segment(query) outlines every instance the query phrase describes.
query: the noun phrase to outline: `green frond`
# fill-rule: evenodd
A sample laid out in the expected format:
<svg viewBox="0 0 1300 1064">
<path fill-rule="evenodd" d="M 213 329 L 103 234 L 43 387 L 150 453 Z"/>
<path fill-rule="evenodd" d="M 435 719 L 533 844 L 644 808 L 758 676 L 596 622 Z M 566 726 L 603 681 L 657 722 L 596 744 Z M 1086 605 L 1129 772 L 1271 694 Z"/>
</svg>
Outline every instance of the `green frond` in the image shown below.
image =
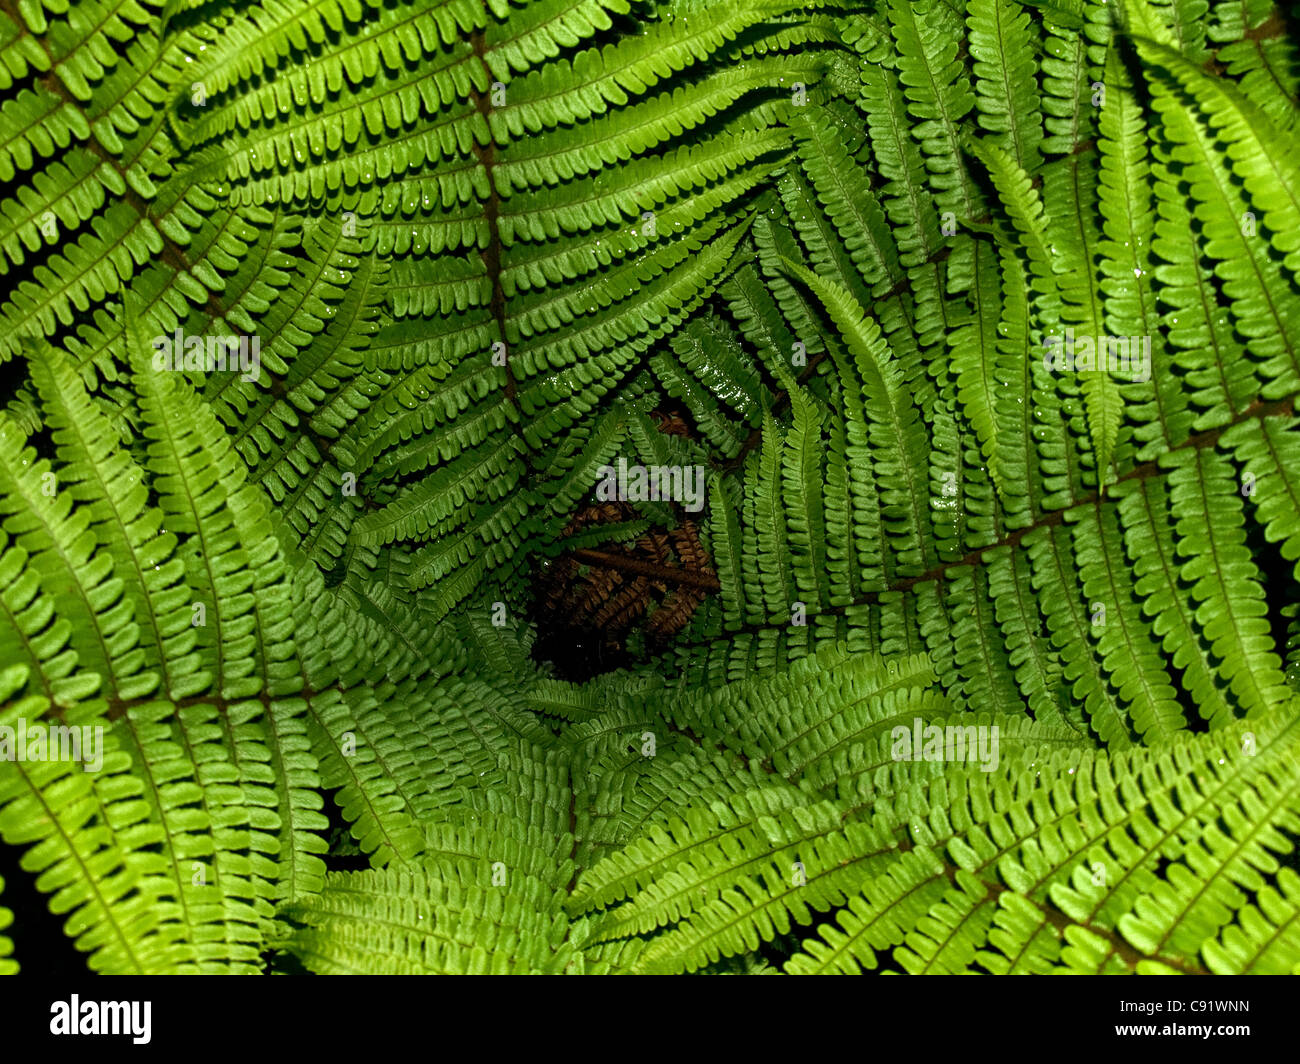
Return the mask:
<svg viewBox="0 0 1300 1064">
<path fill-rule="evenodd" d="M 16 974 L 19 970 L 17 961 L 13 957 L 13 942 L 8 936 L 0 934 L 0 974 L 7 975 Z M 2 932 L 12 925 L 13 915 L 9 909 L 0 906 L 0 932 Z M 0 878 L 0 893 L 2 893 L 4 884 Z"/>
<path fill-rule="evenodd" d="M 1293 973 L 1300 971 L 1297 738 L 1300 721 L 1300 73 L 1293 23 L 1270 0 L 922 0 L 916 3 L 657 0 L 259 0 L 25 0 L 0 6 L 0 810 L 0 840 L 17 868 L 0 903 L 0 973 L 41 971 L 31 904 L 45 905 L 94 973 L 330 973 Z"/>
<path fill-rule="evenodd" d="M 564 938 L 566 926 L 561 913 L 546 908 L 545 896 L 524 888 L 511 889 L 447 879 L 420 868 L 409 871 L 389 870 L 331 874 L 319 896 L 285 911 L 284 919 L 295 927 L 284 936 L 284 947 L 298 956 L 309 969 L 320 974 L 559 974 L 580 963 L 581 956 Z"/>
<path fill-rule="evenodd" d="M 1032 23 L 1027 13 L 1009 0 L 967 0 L 970 47 L 976 79 L 976 101 L 981 127 L 989 133 L 993 142 L 1009 153 L 1015 163 L 1031 174 L 1037 169 L 1042 138 L 1041 121 L 1033 57 L 1035 40 Z"/>
<path fill-rule="evenodd" d="M 910 113 L 916 122 L 911 132 L 920 146 L 937 206 L 967 219 L 978 218 L 977 194 L 961 150 L 960 122 L 974 106 L 974 96 L 966 86 L 963 65 L 956 57 L 961 25 L 952 10 L 939 0 L 917 5 L 891 0 L 888 6 L 889 27 L 897 46 L 897 68 Z"/>
<path fill-rule="evenodd" d="M 1150 65 L 1164 71 L 1194 100 L 1210 128 L 1217 133 L 1252 205 L 1269 232 L 1270 241 L 1293 276 L 1300 262 L 1300 244 L 1295 243 L 1296 226 L 1300 223 L 1300 174 L 1295 157 L 1300 146 L 1288 128 L 1277 128 L 1271 118 L 1229 84 L 1204 74 L 1196 65 L 1167 45 L 1135 32 L 1134 40 L 1139 52 Z M 1137 6 L 1137 0 L 1129 0 L 1129 13 Z"/>
</svg>

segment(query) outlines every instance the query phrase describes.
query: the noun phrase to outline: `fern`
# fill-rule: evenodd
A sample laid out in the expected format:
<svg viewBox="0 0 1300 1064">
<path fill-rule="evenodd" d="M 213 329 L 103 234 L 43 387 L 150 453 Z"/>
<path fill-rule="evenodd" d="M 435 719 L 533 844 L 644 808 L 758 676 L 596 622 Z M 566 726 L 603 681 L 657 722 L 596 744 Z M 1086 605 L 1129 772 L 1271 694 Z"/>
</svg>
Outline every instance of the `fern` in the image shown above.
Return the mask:
<svg viewBox="0 0 1300 1064">
<path fill-rule="evenodd" d="M 36 897 L 96 973 L 260 973 L 288 959 L 321 973 L 1293 973 L 1300 971 L 1298 727 L 1300 202 L 1295 43 L 1269 5 L 1154 2 L 697 3 L 686 1 L 95 3 L 0 6 L 0 540 L 0 972 L 39 968 L 23 936 Z M 607 491 L 619 465 L 678 473 L 665 492 Z"/>
</svg>

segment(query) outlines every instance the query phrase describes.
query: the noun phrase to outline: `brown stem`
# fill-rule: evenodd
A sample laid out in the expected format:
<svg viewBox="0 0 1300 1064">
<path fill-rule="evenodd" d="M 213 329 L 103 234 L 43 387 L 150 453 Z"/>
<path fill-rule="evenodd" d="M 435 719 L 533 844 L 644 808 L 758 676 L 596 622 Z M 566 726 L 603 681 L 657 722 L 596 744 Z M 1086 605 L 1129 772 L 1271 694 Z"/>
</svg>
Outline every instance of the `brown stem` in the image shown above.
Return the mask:
<svg viewBox="0 0 1300 1064">
<path fill-rule="evenodd" d="M 708 591 L 716 591 L 720 586 L 716 576 L 711 573 L 664 566 L 619 554 L 613 554 L 585 548 L 573 551 L 573 557 L 586 564 L 616 569 L 648 577 L 668 583 L 682 584 Z"/>
</svg>

